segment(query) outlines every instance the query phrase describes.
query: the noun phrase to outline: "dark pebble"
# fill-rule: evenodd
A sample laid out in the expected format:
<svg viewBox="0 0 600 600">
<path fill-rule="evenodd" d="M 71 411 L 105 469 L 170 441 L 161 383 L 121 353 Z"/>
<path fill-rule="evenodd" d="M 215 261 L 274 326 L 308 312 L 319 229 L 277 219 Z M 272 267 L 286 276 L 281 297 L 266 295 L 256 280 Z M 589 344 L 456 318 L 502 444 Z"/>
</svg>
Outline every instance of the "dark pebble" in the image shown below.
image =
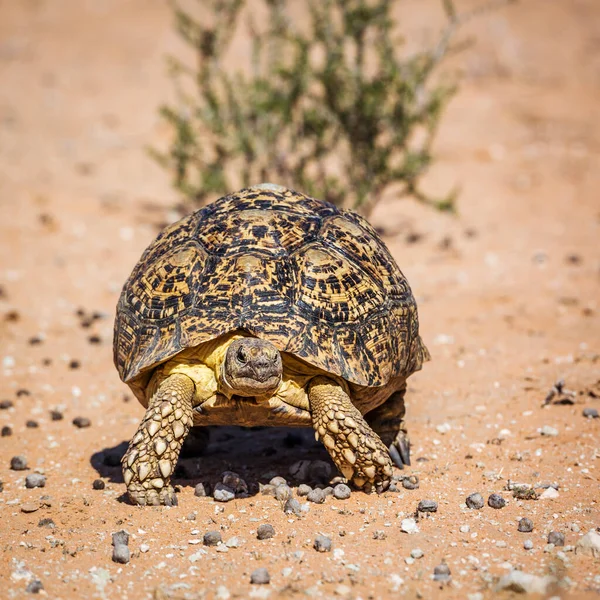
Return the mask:
<svg viewBox="0 0 600 600">
<path fill-rule="evenodd" d="M 526 518 L 522 518 L 519 520 L 518 527 L 518 531 L 521 532 L 529 532 L 533 531 L 534 525 L 532 521 L 530 519 Z"/>
<path fill-rule="evenodd" d="M 434 568 L 433 577 L 434 581 L 446 582 L 451 579 L 451 572 L 447 564 L 442 563 Z"/>
<path fill-rule="evenodd" d="M 587 418 L 599 418 L 599 413 L 597 409 L 588 407 L 583 409 L 583 416 Z"/>
<path fill-rule="evenodd" d="M 38 523 L 38 527 L 43 527 L 47 528 L 54 529 L 56 526 L 54 522 L 51 518 L 41 518 Z"/>
<path fill-rule="evenodd" d="M 499 494 L 494 493 L 489 496 L 488 500 L 488 504 L 491 508 L 498 509 L 503 508 L 506 504 L 506 500 Z"/>
<path fill-rule="evenodd" d="M 473 509 L 479 509 L 483 508 L 484 504 L 484 500 L 480 493 L 474 493 L 469 495 L 466 499 L 466 504 L 468 508 Z"/>
<path fill-rule="evenodd" d="M 51 410 L 50 413 L 50 417 L 52 421 L 59 421 L 63 419 L 64 417 L 61 411 L 57 410 Z"/>
<path fill-rule="evenodd" d="M 203 535 L 203 542 L 205 546 L 216 546 L 222 541 L 222 537 L 220 531 L 209 531 Z"/>
<path fill-rule="evenodd" d="M 419 488 L 419 481 L 418 477 L 413 475 L 408 477 L 403 478 L 402 482 L 402 486 L 406 489 L 410 490 L 414 490 Z"/>
<path fill-rule="evenodd" d="M 26 593 L 37 594 L 44 589 L 44 587 L 41 581 L 36 579 L 34 579 L 28 583 L 28 584 L 26 588 Z"/>
<path fill-rule="evenodd" d="M 18 397 L 27 396 L 31 396 L 31 392 L 27 389 L 23 388 L 16 390 L 16 396 Z"/>
<path fill-rule="evenodd" d="M 551 531 L 548 535 L 547 542 L 556 546 L 565 546 L 565 537 L 563 533 L 555 531 Z"/>
<path fill-rule="evenodd" d="M 417 509 L 418 512 L 437 512 L 438 508 L 438 502 L 431 500 L 423 500 L 419 502 Z"/>
<path fill-rule="evenodd" d="M 113 562 L 121 564 L 125 564 L 129 563 L 130 559 L 130 550 L 126 545 L 120 544 L 114 546 L 113 550 L 112 557 Z"/>
<path fill-rule="evenodd" d="M 261 540 L 273 538 L 275 534 L 275 530 L 273 526 L 269 524 L 261 524 L 257 530 L 257 539 Z"/>
<path fill-rule="evenodd" d="M 7 425 L 5 426 L 3 426 L 0 433 L 1 437 L 7 437 L 12 435 L 13 431 L 11 427 Z"/>
<path fill-rule="evenodd" d="M 302 513 L 300 502 L 294 498 L 289 498 L 286 502 L 284 508 L 284 513 L 291 513 L 299 517 Z"/>
<path fill-rule="evenodd" d="M 1 480 L 0 482 L 0 493 L 3 492 L 4 486 L 4 484 Z"/>
<path fill-rule="evenodd" d="M 17 471 L 26 470 L 28 467 L 27 463 L 27 459 L 23 456 L 18 455 L 11 458 L 10 467 L 13 470 Z"/>
<path fill-rule="evenodd" d="M 15 405 L 14 404 L 11 400 L 4 400 L 0 401 L 0 410 L 6 410 L 11 408 Z"/>
<path fill-rule="evenodd" d="M 38 345 L 42 343 L 42 338 L 38 336 L 32 336 L 28 341 L 29 344 L 32 345 Z"/>
<path fill-rule="evenodd" d="M 333 489 L 333 496 L 337 499 L 342 500 L 350 498 L 351 494 L 351 490 L 349 486 L 342 483 L 338 483 Z"/>
<path fill-rule="evenodd" d="M 105 482 L 101 479 L 95 479 L 92 484 L 93 489 L 96 490 L 101 490 L 105 489 Z"/>
<path fill-rule="evenodd" d="M 317 535 L 314 541 L 314 548 L 319 552 L 327 552 L 331 551 L 332 544 L 331 539 L 326 536 L 322 535 Z"/>
<path fill-rule="evenodd" d="M 116 547 L 120 545 L 127 546 L 129 541 L 129 534 L 125 530 L 121 530 L 112 534 L 112 545 Z"/>
<path fill-rule="evenodd" d="M 74 370 L 79 368 L 81 365 L 80 361 L 76 360 L 71 360 L 69 363 L 69 368 Z"/>
<path fill-rule="evenodd" d="M 306 496 L 310 493 L 312 489 L 309 485 L 305 484 L 300 484 L 297 489 L 297 495 L 301 497 Z"/>
<path fill-rule="evenodd" d="M 203 483 L 198 483 L 195 487 L 194 494 L 195 496 L 200 497 L 206 497 L 210 495 L 210 492 L 208 488 L 207 490 L 207 485 Z"/>
<path fill-rule="evenodd" d="M 88 337 L 88 339 L 89 343 L 94 344 L 100 344 L 101 342 L 101 338 L 97 335 L 92 335 Z"/>
<path fill-rule="evenodd" d="M 26 488 L 33 489 L 31 488 L 45 487 L 46 483 L 46 478 L 43 474 L 33 473 L 26 476 L 25 484 Z"/>
<path fill-rule="evenodd" d="M 27 420 L 26 423 L 26 427 L 29 428 L 38 428 L 39 426 L 38 422 L 34 420 Z"/>
<path fill-rule="evenodd" d="M 85 417 L 75 417 L 72 422 L 76 427 L 81 428 L 86 428 L 91 426 L 91 422 L 89 418 Z"/>
<path fill-rule="evenodd" d="M 311 462 L 308 468 L 308 476 L 311 481 L 320 482 L 328 482 L 332 474 L 332 468 L 330 463 L 320 460 L 316 460 Z"/>
<path fill-rule="evenodd" d="M 266 568 L 259 568 L 254 570 L 251 574 L 250 580 L 252 584 L 270 584 L 270 576 Z"/>
<path fill-rule="evenodd" d="M 320 504 L 325 503 L 326 495 L 323 489 L 315 488 L 310 491 L 307 495 L 307 501 L 315 503 Z"/>
</svg>

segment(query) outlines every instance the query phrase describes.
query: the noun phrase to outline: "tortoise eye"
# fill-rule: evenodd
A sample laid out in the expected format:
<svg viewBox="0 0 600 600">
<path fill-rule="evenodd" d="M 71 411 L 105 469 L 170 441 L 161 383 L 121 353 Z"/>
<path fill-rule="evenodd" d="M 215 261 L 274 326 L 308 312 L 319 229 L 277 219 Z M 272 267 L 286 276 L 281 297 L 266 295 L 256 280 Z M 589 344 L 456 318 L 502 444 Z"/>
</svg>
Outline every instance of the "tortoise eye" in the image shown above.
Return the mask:
<svg viewBox="0 0 600 600">
<path fill-rule="evenodd" d="M 248 357 L 246 351 L 243 347 L 238 348 L 237 356 L 237 360 L 242 364 L 246 364 L 248 360 Z"/>
</svg>

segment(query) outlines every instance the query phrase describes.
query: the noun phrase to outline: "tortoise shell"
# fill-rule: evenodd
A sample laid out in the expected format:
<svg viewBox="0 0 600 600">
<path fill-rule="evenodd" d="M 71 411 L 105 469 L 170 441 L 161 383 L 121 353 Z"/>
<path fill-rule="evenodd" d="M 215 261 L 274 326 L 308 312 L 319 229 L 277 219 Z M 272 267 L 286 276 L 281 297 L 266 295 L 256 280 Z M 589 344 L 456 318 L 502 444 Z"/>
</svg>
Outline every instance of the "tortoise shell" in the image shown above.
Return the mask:
<svg viewBox="0 0 600 600">
<path fill-rule="evenodd" d="M 117 306 L 114 341 L 114 360 L 121 378 L 140 396 L 155 367 L 184 350 L 238 329 L 272 342 L 280 351 L 290 353 L 316 367 L 360 386 L 378 387 L 399 376 L 408 377 L 429 356 L 419 337 L 417 309 L 410 287 L 382 240 L 365 219 L 353 212 L 279 186 L 263 184 L 224 197 L 167 227 L 147 248 L 125 284 Z"/>
</svg>

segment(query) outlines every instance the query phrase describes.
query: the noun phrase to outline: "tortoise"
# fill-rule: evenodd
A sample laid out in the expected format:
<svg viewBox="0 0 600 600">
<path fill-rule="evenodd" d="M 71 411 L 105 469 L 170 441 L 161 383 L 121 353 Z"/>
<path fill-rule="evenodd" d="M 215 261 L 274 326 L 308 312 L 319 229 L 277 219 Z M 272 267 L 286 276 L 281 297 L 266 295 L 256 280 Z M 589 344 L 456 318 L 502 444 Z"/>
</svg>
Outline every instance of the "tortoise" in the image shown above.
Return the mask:
<svg viewBox="0 0 600 600">
<path fill-rule="evenodd" d="M 117 307 L 114 334 L 114 361 L 121 378 L 147 410 L 122 460 L 124 479 L 131 502 L 143 505 L 177 504 L 170 481 L 184 440 L 191 429 L 215 425 L 266 426 L 312 426 L 339 470 L 357 489 L 383 491 L 389 486 L 394 466 L 410 465 L 410 447 L 404 420 L 406 379 L 430 357 L 419 335 L 417 306 L 408 283 L 374 228 L 356 213 L 278 185 L 262 184 L 225 196 L 167 227 L 147 248 L 124 285 Z"/>
</svg>

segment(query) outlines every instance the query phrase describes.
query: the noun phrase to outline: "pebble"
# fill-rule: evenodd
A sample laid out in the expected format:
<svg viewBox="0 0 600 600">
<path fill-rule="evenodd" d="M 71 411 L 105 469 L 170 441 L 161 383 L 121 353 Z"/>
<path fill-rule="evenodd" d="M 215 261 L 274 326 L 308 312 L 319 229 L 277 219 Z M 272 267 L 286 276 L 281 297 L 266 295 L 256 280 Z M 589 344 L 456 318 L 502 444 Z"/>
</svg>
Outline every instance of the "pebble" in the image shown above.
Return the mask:
<svg viewBox="0 0 600 600">
<path fill-rule="evenodd" d="M 3 426 L 0 433 L 1 437 L 7 437 L 12 435 L 13 431 L 11 427 L 7 425 L 5 426 Z"/>
<path fill-rule="evenodd" d="M 484 507 L 484 500 L 481 494 L 477 493 L 471 493 L 466 499 L 466 504 L 468 508 L 473 509 L 480 509 Z"/>
<path fill-rule="evenodd" d="M 237 536 L 233 536 L 226 541 L 225 544 L 228 548 L 237 548 L 241 545 L 240 540 Z"/>
<path fill-rule="evenodd" d="M 314 549 L 320 552 L 331 552 L 332 542 L 329 537 L 322 535 L 317 535 L 314 541 Z"/>
<path fill-rule="evenodd" d="M 314 481 L 328 482 L 331 477 L 332 473 L 332 469 L 331 464 L 322 460 L 316 460 L 311 462 L 308 468 L 308 478 Z"/>
<path fill-rule="evenodd" d="M 351 490 L 349 486 L 345 484 L 341 483 L 336 485 L 333 489 L 333 496 L 337 499 L 341 500 L 348 499 L 351 494 Z"/>
<path fill-rule="evenodd" d="M 204 483 L 199 483 L 195 486 L 194 495 L 197 497 L 205 497 L 209 495 L 208 493 L 207 486 L 206 487 Z"/>
<path fill-rule="evenodd" d="M 0 492 L 3 492 L 4 486 L 4 484 L 1 480 L 0 482 Z"/>
<path fill-rule="evenodd" d="M 0 410 L 6 410 L 12 408 L 14 405 L 12 401 L 10 400 L 4 400 L 0 401 Z"/>
<path fill-rule="evenodd" d="M 415 548 L 411 550 L 410 555 L 413 559 L 419 559 L 423 557 L 424 556 L 424 552 L 419 548 Z"/>
<path fill-rule="evenodd" d="M 312 489 L 309 485 L 305 484 L 302 484 L 298 486 L 297 491 L 297 495 L 302 497 L 306 496 L 310 493 Z"/>
<path fill-rule="evenodd" d="M 488 501 L 488 505 L 492 508 L 496 509 L 500 509 L 506 506 L 506 500 L 499 494 L 494 493 L 489 496 Z"/>
<path fill-rule="evenodd" d="M 599 418 L 600 416 L 598 410 L 595 408 L 589 408 L 589 407 L 583 409 L 583 416 L 587 418 Z"/>
<path fill-rule="evenodd" d="M 524 549 L 529 550 L 533 549 L 533 543 L 530 539 L 524 541 L 523 546 Z"/>
<path fill-rule="evenodd" d="M 553 427 L 549 426 L 546 425 L 541 428 L 540 432 L 542 436 L 547 436 L 554 437 L 559 435 L 558 429 L 557 429 Z"/>
<path fill-rule="evenodd" d="M 275 491 L 275 498 L 280 501 L 285 501 L 292 496 L 292 489 L 286 484 L 276 486 Z"/>
<path fill-rule="evenodd" d="M 26 427 L 29 428 L 38 428 L 39 426 L 38 422 L 34 420 L 27 420 L 26 423 Z"/>
<path fill-rule="evenodd" d="M 248 488 L 245 480 L 240 477 L 237 473 L 229 471 L 225 471 L 222 475 L 222 483 L 234 491 L 235 494 L 248 494 Z"/>
<path fill-rule="evenodd" d="M 565 546 L 565 537 L 563 533 L 554 531 L 549 532 L 547 540 L 549 544 L 553 544 L 555 546 Z"/>
<path fill-rule="evenodd" d="M 549 488 L 545 489 L 539 497 L 540 500 L 550 499 L 554 499 L 559 497 L 559 493 L 556 489 L 552 487 L 547 487 Z"/>
<path fill-rule="evenodd" d="M 31 513 L 35 512 L 40 509 L 40 505 L 37 503 L 32 502 L 30 503 L 25 503 L 21 505 L 21 512 L 26 513 Z"/>
<path fill-rule="evenodd" d="M 72 421 L 72 424 L 78 428 L 86 428 L 91 426 L 91 421 L 89 418 L 85 417 L 77 416 L 79 417 L 75 417 Z"/>
<path fill-rule="evenodd" d="M 226 485 L 222 483 L 217 483 L 214 490 L 213 494 L 213 498 L 217 501 L 222 502 L 229 502 L 235 498 L 235 492 L 230 488 Z"/>
<path fill-rule="evenodd" d="M 270 576 L 268 570 L 265 568 L 259 568 L 254 570 L 251 574 L 250 582 L 253 584 L 270 584 Z"/>
<path fill-rule="evenodd" d="M 101 479 L 98 478 L 93 481 L 92 486 L 94 490 L 101 490 L 105 489 L 105 482 Z"/>
<path fill-rule="evenodd" d="M 271 485 L 275 487 L 283 485 L 287 485 L 287 480 L 284 478 L 280 476 L 275 476 L 269 481 L 269 485 Z"/>
<path fill-rule="evenodd" d="M 494 591 L 506 590 L 513 591 L 518 593 L 535 594 L 545 595 L 550 584 L 554 582 L 554 578 L 547 576 L 542 577 L 534 575 L 517 570 L 513 570 L 508 574 L 500 578 L 500 579 Z"/>
<path fill-rule="evenodd" d="M 521 532 L 529 532 L 533 531 L 534 525 L 532 521 L 530 519 L 526 518 L 521 518 L 518 523 L 518 531 Z"/>
<path fill-rule="evenodd" d="M 419 488 L 419 479 L 417 476 L 413 475 L 408 477 L 404 477 L 402 481 L 402 486 L 406 489 L 410 490 L 414 490 Z"/>
<path fill-rule="evenodd" d="M 128 532 L 124 530 L 117 531 L 112 534 L 112 545 L 116 547 L 120 545 L 128 546 L 129 540 L 129 536 Z"/>
<path fill-rule="evenodd" d="M 50 411 L 50 417 L 52 421 L 59 421 L 63 419 L 64 417 L 62 412 L 58 410 L 55 409 Z"/>
<path fill-rule="evenodd" d="M 30 581 L 26 587 L 26 592 L 29 593 L 33 594 L 37 594 L 44 589 L 44 587 L 41 581 L 37 579 L 34 579 Z"/>
<path fill-rule="evenodd" d="M 148 544 L 144 543 L 142 543 L 139 548 L 140 552 L 142 553 L 146 553 L 150 550 L 150 546 Z"/>
<path fill-rule="evenodd" d="M 434 567 L 433 578 L 435 581 L 446 582 L 450 581 L 451 577 L 451 572 L 447 564 L 443 563 Z"/>
<path fill-rule="evenodd" d="M 27 460 L 24 456 L 18 455 L 11 458 L 10 466 L 11 470 L 20 471 L 28 469 Z"/>
<path fill-rule="evenodd" d="M 404 518 L 401 523 L 401 530 L 406 533 L 411 534 L 415 534 L 419 532 L 419 529 L 414 518 Z"/>
<path fill-rule="evenodd" d="M 130 560 L 130 552 L 129 547 L 123 544 L 119 544 L 114 546 L 113 550 L 112 557 L 113 562 L 121 564 L 128 564 Z"/>
<path fill-rule="evenodd" d="M 203 544 L 206 546 L 216 546 L 222 542 L 222 537 L 220 531 L 208 531 L 208 532 L 204 534 L 203 539 Z"/>
<path fill-rule="evenodd" d="M 289 472 L 296 480 L 300 481 L 305 480 L 308 476 L 308 470 L 310 465 L 310 461 L 306 460 L 300 460 L 295 463 L 289 468 Z"/>
<path fill-rule="evenodd" d="M 54 522 L 51 518 L 43 518 L 38 521 L 38 527 L 44 527 L 52 529 L 54 529 L 56 526 Z"/>
<path fill-rule="evenodd" d="M 431 500 L 421 500 L 418 505 L 417 510 L 419 512 L 437 512 L 438 508 L 438 502 Z"/>
<path fill-rule="evenodd" d="M 378 540 L 385 540 L 387 537 L 387 535 L 385 531 L 381 530 L 377 530 L 373 532 L 373 539 Z"/>
<path fill-rule="evenodd" d="M 25 484 L 26 488 L 33 489 L 31 488 L 45 487 L 46 483 L 46 478 L 43 474 L 33 473 L 26 476 Z"/>
<path fill-rule="evenodd" d="M 322 489 L 316 488 L 310 491 L 307 496 L 307 500 L 314 503 L 321 504 L 325 502 L 326 496 L 325 492 Z"/>
<path fill-rule="evenodd" d="M 286 502 L 284 508 L 284 513 L 291 513 L 299 517 L 302 513 L 301 505 L 299 501 L 294 498 L 289 498 Z"/>
<path fill-rule="evenodd" d="M 262 540 L 273 538 L 275 534 L 275 528 L 270 524 L 263 524 L 258 527 L 257 532 L 257 539 Z"/>
<path fill-rule="evenodd" d="M 576 554 L 580 554 L 589 555 L 595 558 L 600 558 L 600 535 L 597 531 L 591 530 L 579 539 L 576 545 L 575 550 Z"/>
</svg>

